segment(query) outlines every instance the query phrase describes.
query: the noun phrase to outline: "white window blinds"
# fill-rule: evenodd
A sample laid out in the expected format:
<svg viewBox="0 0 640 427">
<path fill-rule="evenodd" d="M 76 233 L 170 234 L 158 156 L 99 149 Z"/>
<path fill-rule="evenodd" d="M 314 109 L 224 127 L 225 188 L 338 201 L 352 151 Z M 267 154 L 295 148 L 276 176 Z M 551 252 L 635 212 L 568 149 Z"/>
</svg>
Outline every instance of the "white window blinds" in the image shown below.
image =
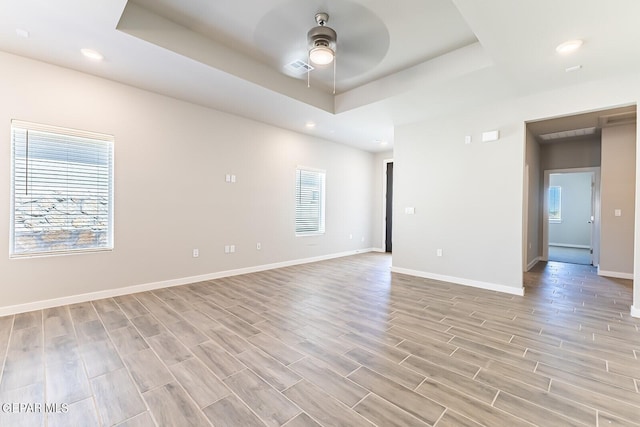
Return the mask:
<svg viewBox="0 0 640 427">
<path fill-rule="evenodd" d="M 298 168 L 296 171 L 296 207 L 295 226 L 297 235 L 312 234 L 319 234 L 325 232 L 325 173 L 321 171 Z"/>
<path fill-rule="evenodd" d="M 80 251 L 108 250 L 113 248 L 113 136 L 105 135 L 16 121 L 12 121 L 12 193 L 11 244 L 10 251 L 12 256 L 61 253 Z"/>
</svg>

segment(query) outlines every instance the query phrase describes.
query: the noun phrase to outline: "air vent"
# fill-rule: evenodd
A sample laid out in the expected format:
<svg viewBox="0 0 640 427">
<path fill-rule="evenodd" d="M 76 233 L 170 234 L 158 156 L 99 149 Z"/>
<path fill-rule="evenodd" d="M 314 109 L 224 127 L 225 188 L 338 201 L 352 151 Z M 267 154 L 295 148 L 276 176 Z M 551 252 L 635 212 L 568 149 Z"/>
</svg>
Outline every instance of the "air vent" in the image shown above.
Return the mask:
<svg viewBox="0 0 640 427">
<path fill-rule="evenodd" d="M 571 138 L 592 135 L 596 133 L 596 127 L 591 127 L 587 128 L 584 128 L 551 133 L 539 135 L 540 139 L 544 141 L 551 141 L 553 140 Z"/>
<path fill-rule="evenodd" d="M 301 60 L 295 60 L 285 66 L 285 70 L 286 69 L 291 73 L 297 75 L 301 75 L 308 72 L 313 70 L 314 67 L 307 63 Z"/>
<path fill-rule="evenodd" d="M 628 124 L 632 124 L 636 122 L 636 112 L 632 111 L 628 112 L 603 116 L 599 117 L 599 123 L 600 127 L 606 127 L 622 125 Z"/>
</svg>

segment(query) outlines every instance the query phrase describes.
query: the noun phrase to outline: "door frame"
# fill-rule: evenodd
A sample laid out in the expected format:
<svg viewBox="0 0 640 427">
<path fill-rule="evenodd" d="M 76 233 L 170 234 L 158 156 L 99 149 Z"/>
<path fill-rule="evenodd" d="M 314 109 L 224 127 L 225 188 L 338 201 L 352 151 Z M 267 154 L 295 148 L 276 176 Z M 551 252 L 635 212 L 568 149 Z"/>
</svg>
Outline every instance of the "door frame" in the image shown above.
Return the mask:
<svg viewBox="0 0 640 427">
<path fill-rule="evenodd" d="M 383 159 L 382 164 L 383 169 L 382 172 L 382 210 L 382 240 L 381 238 L 382 245 L 381 249 L 384 253 L 386 250 L 386 217 L 387 195 L 387 165 L 394 162 L 393 158 L 389 159 Z M 395 171 L 394 173 L 394 180 L 395 178 Z M 392 226 L 393 228 L 393 221 Z"/>
<path fill-rule="evenodd" d="M 600 228 L 601 224 L 600 219 L 600 167 L 589 167 L 585 168 L 556 169 L 548 170 L 544 170 L 544 181 L 542 195 L 542 207 L 543 213 L 542 217 L 543 225 L 543 234 L 542 261 L 548 261 L 549 233 L 548 203 L 549 179 L 551 174 L 584 173 L 593 173 L 595 184 L 592 190 L 593 192 L 592 196 L 594 201 L 593 209 L 594 211 L 594 218 L 592 226 L 592 260 L 594 266 L 598 266 L 599 262 L 600 248 Z"/>
</svg>

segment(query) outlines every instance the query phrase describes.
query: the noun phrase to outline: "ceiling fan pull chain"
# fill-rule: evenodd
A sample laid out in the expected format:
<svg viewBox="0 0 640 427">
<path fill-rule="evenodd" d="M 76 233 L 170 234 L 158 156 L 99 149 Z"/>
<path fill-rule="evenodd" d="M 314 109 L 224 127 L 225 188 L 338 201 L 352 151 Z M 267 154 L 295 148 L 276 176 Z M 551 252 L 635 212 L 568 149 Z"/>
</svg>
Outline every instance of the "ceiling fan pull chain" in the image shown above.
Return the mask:
<svg viewBox="0 0 640 427">
<path fill-rule="evenodd" d="M 310 88 L 310 67 L 307 67 L 307 87 Z M 310 54 L 308 50 L 308 59 L 307 64 L 310 64 Z"/>
</svg>

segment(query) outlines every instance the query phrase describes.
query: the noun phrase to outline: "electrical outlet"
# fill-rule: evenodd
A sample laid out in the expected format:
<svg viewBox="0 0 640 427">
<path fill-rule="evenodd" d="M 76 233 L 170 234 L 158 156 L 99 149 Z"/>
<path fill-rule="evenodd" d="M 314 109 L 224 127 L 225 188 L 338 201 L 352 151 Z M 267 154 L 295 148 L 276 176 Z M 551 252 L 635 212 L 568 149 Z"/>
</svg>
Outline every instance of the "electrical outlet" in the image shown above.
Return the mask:
<svg viewBox="0 0 640 427">
<path fill-rule="evenodd" d="M 230 253 L 235 253 L 235 245 L 230 245 Z"/>
<path fill-rule="evenodd" d="M 193 257 L 195 258 L 199 257 L 199 249 L 193 249 Z"/>
<path fill-rule="evenodd" d="M 225 245 L 224 250 L 225 253 L 228 254 L 230 253 L 230 247 L 229 245 Z"/>
<path fill-rule="evenodd" d="M 437 249 L 437 255 L 438 257 L 442 257 L 443 255 L 443 250 L 441 249 Z"/>
<path fill-rule="evenodd" d="M 261 250 L 261 243 L 258 242 L 256 245 L 256 250 Z"/>
<path fill-rule="evenodd" d="M 364 235 L 361 239 L 361 242 L 365 242 L 365 238 Z"/>
<path fill-rule="evenodd" d="M 351 234 L 349 234 L 349 239 L 352 240 L 353 239 L 353 235 Z"/>
</svg>

